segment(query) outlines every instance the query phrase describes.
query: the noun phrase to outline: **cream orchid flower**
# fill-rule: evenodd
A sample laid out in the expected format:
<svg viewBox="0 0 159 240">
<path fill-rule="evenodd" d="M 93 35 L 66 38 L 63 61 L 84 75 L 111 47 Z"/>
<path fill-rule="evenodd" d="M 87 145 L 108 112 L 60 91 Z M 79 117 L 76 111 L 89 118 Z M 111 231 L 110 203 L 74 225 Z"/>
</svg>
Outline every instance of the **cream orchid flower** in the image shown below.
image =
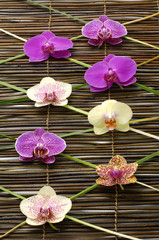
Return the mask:
<svg viewBox="0 0 159 240">
<path fill-rule="evenodd" d="M 91 110 L 89 111 L 88 116 L 88 120 L 93 126 L 94 124 L 94 133 L 98 135 L 100 135 L 106 133 L 110 130 L 114 130 L 115 129 L 119 131 L 125 132 L 129 130 L 129 121 L 132 117 L 133 114 L 131 108 L 126 104 L 119 102 L 115 100 L 106 100 L 101 104 L 95 107 Z"/>
<path fill-rule="evenodd" d="M 27 90 L 27 94 L 30 99 L 36 102 L 35 105 L 36 107 L 40 107 L 51 104 L 57 106 L 63 106 L 67 104 L 68 102 L 67 98 L 71 95 L 72 89 L 72 88 L 71 84 L 66 83 L 57 81 L 50 77 L 46 77 L 41 80 L 40 84 L 38 84 L 32 87 Z"/>
<path fill-rule="evenodd" d="M 23 214 L 27 216 L 26 223 L 30 225 L 42 225 L 46 223 L 47 222 L 52 223 L 56 223 L 60 222 L 64 219 L 67 212 L 69 212 L 72 206 L 72 203 L 70 199 L 63 196 L 57 195 L 56 194 L 54 190 L 54 189 L 49 186 L 45 186 L 40 189 L 40 190 L 36 196 L 33 196 L 23 200 L 20 204 L 20 209 Z"/>
</svg>

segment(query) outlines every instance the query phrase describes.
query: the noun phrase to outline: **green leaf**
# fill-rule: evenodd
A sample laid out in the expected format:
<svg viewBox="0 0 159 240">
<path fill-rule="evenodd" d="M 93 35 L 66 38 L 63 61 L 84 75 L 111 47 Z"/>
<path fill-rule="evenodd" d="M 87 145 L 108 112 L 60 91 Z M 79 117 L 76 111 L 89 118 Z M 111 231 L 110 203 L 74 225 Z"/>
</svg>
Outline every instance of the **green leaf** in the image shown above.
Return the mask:
<svg viewBox="0 0 159 240">
<path fill-rule="evenodd" d="M 0 101 L 0 105 L 3 105 L 13 103 L 21 102 L 29 100 L 31 100 L 27 97 L 23 97 L 21 98 L 10 99 L 8 100 Z"/>
<path fill-rule="evenodd" d="M 93 131 L 93 128 L 89 129 L 87 129 L 79 131 L 76 131 L 71 133 L 60 135 L 58 136 L 63 138 L 66 137 L 71 136 L 83 133 L 85 133 Z"/>
<path fill-rule="evenodd" d="M 159 151 L 157 151 L 153 153 L 137 161 L 135 162 L 139 164 L 140 164 L 153 158 L 154 157 L 159 155 Z"/>
<path fill-rule="evenodd" d="M 12 57 L 5 59 L 0 61 L 0 64 L 11 61 L 17 59 L 21 58 L 25 56 L 26 56 L 25 52 L 24 54 L 22 54 Z"/>
<path fill-rule="evenodd" d="M 1 137 L 10 139 L 15 141 L 16 139 L 16 138 L 2 134 L 0 134 Z"/>
<path fill-rule="evenodd" d="M 15 90 L 18 91 L 25 93 L 28 91 L 24 89 L 11 84 L 1 81 L 0 80 L 0 84 L 4 86 Z"/>
<path fill-rule="evenodd" d="M 14 145 L 8 145 L 6 146 L 0 146 L 0 150 L 8 149 L 13 148 L 16 146 Z"/>
<path fill-rule="evenodd" d="M 154 93 L 154 94 L 159 96 L 159 91 L 155 90 L 144 85 L 140 84 L 136 82 L 132 84 L 140 88 L 149 92 Z"/>
<path fill-rule="evenodd" d="M 88 188 L 78 193 L 70 198 L 72 200 L 73 200 L 91 191 L 99 186 L 99 184 L 95 183 L 97 184 L 95 184 Z"/>
</svg>

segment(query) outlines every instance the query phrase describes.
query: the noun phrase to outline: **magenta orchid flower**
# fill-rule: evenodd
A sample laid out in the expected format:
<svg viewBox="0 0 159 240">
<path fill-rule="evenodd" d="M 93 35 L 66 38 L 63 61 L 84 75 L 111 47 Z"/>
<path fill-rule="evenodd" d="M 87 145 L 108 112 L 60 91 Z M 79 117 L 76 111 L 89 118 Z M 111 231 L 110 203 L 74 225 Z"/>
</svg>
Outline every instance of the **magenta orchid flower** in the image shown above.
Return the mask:
<svg viewBox="0 0 159 240">
<path fill-rule="evenodd" d="M 90 91 L 93 92 L 98 92 L 106 90 L 110 88 L 111 88 L 112 84 L 115 83 L 122 86 L 127 86 L 136 82 L 136 78 L 134 76 L 135 72 L 136 74 L 137 65 L 134 60 L 130 58 L 121 56 L 116 56 L 112 54 L 109 54 L 104 60 L 97 63 L 96 63 L 86 71 L 84 77 L 87 83 L 91 86 Z"/>
<path fill-rule="evenodd" d="M 37 225 L 42 225 L 46 223 L 47 222 L 52 223 L 56 223 L 60 222 L 64 219 L 67 212 L 69 212 L 72 206 L 72 203 L 70 199 L 63 196 L 57 195 L 56 194 L 54 190 L 54 189 L 49 186 L 43 186 L 37 195 L 28 198 L 21 201 L 20 205 L 20 209 L 22 213 L 26 216 L 27 216 L 26 223 L 30 225 L 36 226 Z"/>
<path fill-rule="evenodd" d="M 66 38 L 60 37 L 56 37 L 55 34 L 50 31 L 46 31 L 39 35 L 35 36 L 28 40 L 24 45 L 24 50 L 25 54 L 29 57 L 29 61 L 32 62 L 38 62 L 43 61 L 47 59 L 51 56 L 55 58 L 63 58 L 68 57 L 72 54 L 68 51 L 68 49 L 73 47 L 73 45 L 72 41 Z"/>
<path fill-rule="evenodd" d="M 55 134 L 46 132 L 45 130 L 41 128 L 37 128 L 34 132 L 27 132 L 19 136 L 15 144 L 16 151 L 17 151 L 20 156 L 20 160 L 25 161 L 31 161 L 37 158 L 40 158 L 42 162 L 48 164 L 52 163 L 56 160 L 55 159 L 54 155 L 56 155 L 62 152 L 66 147 L 66 142 Z"/>
<path fill-rule="evenodd" d="M 127 31 L 125 27 L 118 22 L 116 21 L 110 20 L 107 16 L 103 15 L 101 16 L 100 16 L 99 20 L 94 20 L 86 24 L 82 29 L 82 35 L 91 39 L 87 42 L 90 44 L 94 46 L 101 46 L 105 40 L 108 43 L 113 44 L 113 45 L 121 43 L 122 41 L 121 37 L 127 34 Z"/>
<path fill-rule="evenodd" d="M 137 180 L 135 176 L 132 175 L 136 172 L 138 165 L 139 164 L 135 163 L 127 164 L 127 162 L 124 157 L 120 156 L 121 155 L 117 155 L 113 157 L 112 158 L 108 165 L 101 165 L 97 166 L 96 170 L 98 175 L 100 176 L 96 181 L 98 184 L 106 186 L 111 186 L 117 184 L 122 184 L 120 185 L 126 184 L 135 183 Z"/>
<path fill-rule="evenodd" d="M 38 84 L 32 87 L 27 90 L 27 94 L 30 99 L 36 102 L 35 105 L 36 107 L 40 107 L 51 104 L 55 106 L 62 106 L 67 104 L 68 102 L 67 98 L 71 95 L 72 89 L 72 85 L 67 83 L 56 81 L 52 78 L 50 77 L 46 77 L 41 80 L 40 84 Z"/>
</svg>

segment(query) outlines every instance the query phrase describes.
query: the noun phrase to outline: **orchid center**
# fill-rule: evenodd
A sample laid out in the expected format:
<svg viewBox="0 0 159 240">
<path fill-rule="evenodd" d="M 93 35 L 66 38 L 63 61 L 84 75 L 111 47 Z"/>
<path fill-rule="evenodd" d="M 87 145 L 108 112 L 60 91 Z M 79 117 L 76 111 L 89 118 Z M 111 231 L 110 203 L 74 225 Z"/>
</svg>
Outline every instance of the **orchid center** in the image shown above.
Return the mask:
<svg viewBox="0 0 159 240">
<path fill-rule="evenodd" d="M 40 208 L 40 213 L 41 217 L 46 219 L 50 218 L 51 214 L 51 208 L 46 206 L 44 206 Z"/>
<path fill-rule="evenodd" d="M 115 117 L 112 116 L 108 117 L 106 115 L 105 121 L 106 127 L 110 130 L 114 130 L 116 127 L 117 126 Z"/>
<path fill-rule="evenodd" d="M 42 157 L 40 158 L 44 158 L 48 155 L 49 151 L 48 148 L 44 147 L 42 143 L 38 143 L 36 147 L 34 149 L 34 155 L 39 158 Z"/>
<path fill-rule="evenodd" d="M 45 96 L 48 101 L 53 101 L 55 97 L 55 96 L 54 92 L 52 92 L 50 91 L 46 93 Z"/>
<path fill-rule="evenodd" d="M 53 43 L 50 43 L 46 42 L 41 48 L 43 52 L 48 54 L 49 53 L 50 54 L 54 52 L 54 47 Z"/>
<path fill-rule="evenodd" d="M 109 28 L 103 27 L 98 31 L 98 35 L 100 39 L 101 38 L 103 40 L 105 40 L 111 37 L 111 30 Z"/>
<path fill-rule="evenodd" d="M 107 83 L 112 82 L 116 82 L 117 80 L 117 75 L 115 71 L 111 68 L 109 68 L 107 73 L 104 74 L 104 79 Z"/>
<path fill-rule="evenodd" d="M 120 178 L 122 173 L 122 171 L 117 168 L 119 167 L 115 166 L 113 170 L 112 170 L 110 174 L 112 178 L 113 177 L 115 179 Z"/>
</svg>

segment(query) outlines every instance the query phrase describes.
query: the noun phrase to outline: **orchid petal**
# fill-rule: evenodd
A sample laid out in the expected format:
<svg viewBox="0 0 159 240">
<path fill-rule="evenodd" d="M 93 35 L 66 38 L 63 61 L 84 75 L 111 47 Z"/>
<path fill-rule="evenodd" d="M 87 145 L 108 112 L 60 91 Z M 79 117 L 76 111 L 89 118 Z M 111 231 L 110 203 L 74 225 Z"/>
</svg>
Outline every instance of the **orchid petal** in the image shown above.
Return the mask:
<svg viewBox="0 0 159 240">
<path fill-rule="evenodd" d="M 56 155 L 63 151 L 64 151 L 64 150 L 66 147 L 66 143 L 63 139 L 59 137 L 55 134 L 51 133 L 47 133 L 47 132 L 43 134 L 41 139 L 43 140 L 49 151 L 49 155 L 48 156 Z"/>
<path fill-rule="evenodd" d="M 53 156 L 46 156 L 45 158 L 41 158 L 41 161 L 47 164 L 51 164 L 55 162 L 55 157 Z"/>
<path fill-rule="evenodd" d="M 50 39 L 49 39 L 48 43 L 53 43 L 54 47 L 54 51 L 61 51 L 66 50 L 73 47 L 73 42 L 69 39 L 61 37 L 54 37 Z"/>
<path fill-rule="evenodd" d="M 98 127 L 94 126 L 94 133 L 97 135 L 99 135 L 107 133 L 109 131 L 108 127 L 107 129 L 105 125 L 102 127 Z"/>
<path fill-rule="evenodd" d="M 99 46 L 100 45 L 101 46 L 104 41 L 105 40 L 103 40 L 99 38 L 97 39 L 91 39 L 87 42 L 91 45 L 94 46 Z"/>
<path fill-rule="evenodd" d="M 107 54 L 107 58 L 106 56 L 103 61 L 106 61 L 108 64 L 110 60 L 114 57 L 116 56 L 113 54 L 109 54 L 108 56 Z"/>
<path fill-rule="evenodd" d="M 101 88 L 103 88 L 107 86 L 107 83 L 104 78 L 104 74 L 107 73 L 108 69 L 108 66 L 107 62 L 102 61 L 100 62 L 99 62 L 95 64 L 86 71 L 84 77 L 87 83 L 94 87 Z"/>
<path fill-rule="evenodd" d="M 100 177 L 96 180 L 96 183 L 101 185 L 108 186 L 112 186 L 116 184 L 116 179 L 115 179 L 111 177 L 107 178 L 109 179 L 104 179 Z"/>
<path fill-rule="evenodd" d="M 41 88 L 40 85 L 41 84 L 38 84 L 32 87 L 27 90 L 27 95 L 30 99 L 34 101 L 41 102 L 44 100 L 45 96 L 45 89 Z"/>
<path fill-rule="evenodd" d="M 45 36 L 47 40 L 47 41 L 51 38 L 55 37 L 55 34 L 50 31 L 44 31 L 41 35 Z"/>
<path fill-rule="evenodd" d="M 138 164 L 136 163 L 130 163 L 132 164 L 128 164 L 124 166 L 125 165 L 121 166 L 120 170 L 122 171 L 122 178 L 126 178 L 124 179 L 131 177 L 136 171 L 138 167 Z"/>
<path fill-rule="evenodd" d="M 104 125 L 105 118 L 104 120 L 105 109 L 101 106 L 103 105 L 99 105 L 93 108 L 93 109 L 89 111 L 88 116 L 88 120 L 91 124 L 96 126 L 97 127 L 105 126 Z"/>
<path fill-rule="evenodd" d="M 115 113 L 116 117 L 115 117 L 118 123 L 121 124 L 126 124 L 132 117 L 133 113 L 131 109 L 127 104 L 119 102 L 117 102 L 113 104 L 111 108 L 111 112 L 114 113 Z"/>
<path fill-rule="evenodd" d="M 38 140 L 36 136 L 35 136 L 33 132 L 27 132 L 18 137 L 17 142 L 16 140 L 15 146 L 16 150 L 19 154 L 20 155 L 27 158 L 32 158 L 33 156 L 34 149 L 37 144 Z"/>
<path fill-rule="evenodd" d="M 51 55 L 52 57 L 57 58 L 66 58 L 71 56 L 71 53 L 67 50 L 63 50 L 61 51 L 54 51 Z"/>
<path fill-rule="evenodd" d="M 117 57 L 112 58 L 109 63 L 109 65 L 116 73 L 118 77 L 120 82 L 125 82 L 129 80 L 136 72 L 137 66 L 135 62 L 135 61 L 130 58 L 124 57 L 119 57 L 115 56 Z"/>
<path fill-rule="evenodd" d="M 45 200 L 43 196 L 41 195 L 35 195 L 37 196 L 33 196 L 28 198 L 21 201 L 20 205 L 20 209 L 23 214 L 29 218 L 33 219 L 37 219 L 38 218 L 41 207 L 45 204 Z"/>
<path fill-rule="evenodd" d="M 39 190 L 38 195 L 48 196 L 52 197 L 50 196 L 56 196 L 56 193 L 52 187 L 48 186 L 45 186 L 43 187 Z"/>
<path fill-rule="evenodd" d="M 91 86 L 90 89 L 91 92 L 100 92 L 104 91 L 108 89 L 108 87 L 102 88 L 98 88 Z"/>
<path fill-rule="evenodd" d="M 67 212 L 69 212 L 72 206 L 72 203 L 70 199 L 66 197 L 58 195 L 57 194 L 54 198 L 54 196 L 49 199 L 47 203 L 50 207 L 51 205 L 52 210 L 51 211 L 54 217 L 56 218 L 60 218 L 64 216 Z"/>
<path fill-rule="evenodd" d="M 100 20 L 94 20 L 90 22 L 85 25 L 82 29 L 82 35 L 88 38 L 97 39 L 98 39 L 98 32 L 101 28 L 103 24 Z"/>
<path fill-rule="evenodd" d="M 57 106 L 64 106 L 68 104 L 68 100 L 66 99 L 64 100 L 57 100 L 59 101 L 55 100 L 52 104 L 52 105 Z"/>
<path fill-rule="evenodd" d="M 101 15 L 99 18 L 100 21 L 104 22 L 108 20 L 109 18 L 105 15 Z"/>
<path fill-rule="evenodd" d="M 118 168 L 122 167 L 122 165 L 126 165 L 127 163 L 127 162 L 124 157 L 123 157 L 119 155 L 115 155 L 117 156 L 113 156 L 109 162 L 109 164 L 107 165 L 112 166 L 116 166 Z"/>
<path fill-rule="evenodd" d="M 45 58 L 46 55 L 42 49 L 42 47 L 46 42 L 46 38 L 44 36 L 40 35 L 39 35 L 37 36 L 36 36 L 28 40 L 24 45 L 24 51 L 27 56 L 33 59 L 35 59 L 39 60 Z"/>
<path fill-rule="evenodd" d="M 54 85 L 56 81 L 55 82 L 54 78 L 49 77 L 45 77 L 40 81 L 40 85 L 41 87 L 43 86 L 50 85 L 48 86 L 53 85 Z"/>
<path fill-rule="evenodd" d="M 128 122 L 124 124 L 121 124 L 117 123 L 117 125 L 115 129 L 122 132 L 126 132 L 129 131 L 130 126 L 129 128 L 129 122 Z"/>
<path fill-rule="evenodd" d="M 106 165 L 98 165 L 96 169 L 97 174 L 101 177 L 105 179 L 109 178 L 110 177 L 110 173 L 113 169 L 112 166 Z"/>
<path fill-rule="evenodd" d="M 122 178 L 117 180 L 118 182 L 116 183 L 120 184 L 125 185 L 123 184 L 128 184 L 135 183 L 137 180 L 135 176 L 133 176 L 131 177 L 126 179 Z"/>
<path fill-rule="evenodd" d="M 131 77 L 128 81 L 124 82 L 120 82 L 120 80 L 118 80 L 117 79 L 116 84 L 123 86 L 127 86 L 132 84 L 136 82 L 136 78 L 135 77 Z"/>
<path fill-rule="evenodd" d="M 52 215 L 47 221 L 48 222 L 53 223 L 57 223 L 63 221 L 63 220 L 65 217 L 65 215 L 59 218 L 56 218 L 56 217 Z"/>
<path fill-rule="evenodd" d="M 116 21 L 110 20 L 108 20 L 104 22 L 104 26 L 107 28 L 111 30 L 111 37 L 114 38 L 118 38 L 127 34 L 127 31 L 125 27 L 118 22 Z"/>
<path fill-rule="evenodd" d="M 108 38 L 107 41 L 106 39 L 107 43 L 114 45 L 118 44 L 122 42 L 122 39 L 120 38 L 110 38 L 112 37 Z"/>
<path fill-rule="evenodd" d="M 38 226 L 42 225 L 46 223 L 46 219 L 42 218 L 33 219 L 29 218 L 27 218 L 26 221 L 26 223 L 32 226 Z"/>
</svg>

